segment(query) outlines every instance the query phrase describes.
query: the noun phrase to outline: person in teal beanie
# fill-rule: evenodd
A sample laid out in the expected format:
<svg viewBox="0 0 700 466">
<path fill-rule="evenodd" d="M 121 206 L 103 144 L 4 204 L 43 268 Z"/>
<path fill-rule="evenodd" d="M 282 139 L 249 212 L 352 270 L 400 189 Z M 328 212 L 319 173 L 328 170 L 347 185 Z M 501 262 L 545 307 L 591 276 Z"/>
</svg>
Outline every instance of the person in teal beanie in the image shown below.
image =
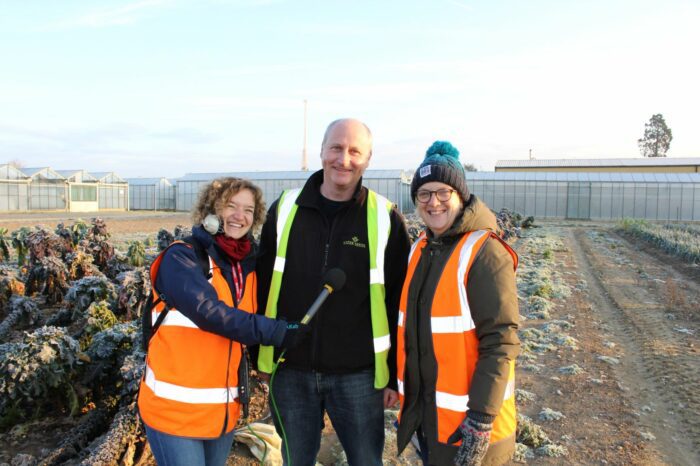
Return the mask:
<svg viewBox="0 0 700 466">
<path fill-rule="evenodd" d="M 424 465 L 456 465 L 460 466 L 499 465 L 508 461 L 514 452 L 516 427 L 514 363 L 519 350 L 517 332 L 519 316 L 515 276 L 518 255 L 497 235 L 496 218 L 487 206 L 469 191 L 458 150 L 447 141 L 436 141 L 428 150 L 412 181 L 411 195 L 426 229 L 413 246 L 401 297 L 397 337 L 397 376 L 401 406 L 396 448 L 400 453 L 416 433 Z"/>
</svg>

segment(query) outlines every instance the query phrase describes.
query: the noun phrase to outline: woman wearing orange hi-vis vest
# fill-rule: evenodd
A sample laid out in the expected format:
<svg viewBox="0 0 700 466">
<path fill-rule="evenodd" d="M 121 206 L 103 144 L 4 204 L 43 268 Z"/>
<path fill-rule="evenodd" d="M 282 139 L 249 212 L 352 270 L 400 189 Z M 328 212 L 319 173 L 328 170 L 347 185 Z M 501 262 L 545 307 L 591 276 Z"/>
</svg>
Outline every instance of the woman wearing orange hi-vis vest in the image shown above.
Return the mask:
<svg viewBox="0 0 700 466">
<path fill-rule="evenodd" d="M 147 343 L 146 367 L 139 391 L 138 405 L 151 449 L 159 465 L 178 466 L 216 466 L 225 464 L 232 445 L 234 428 L 240 413 L 239 368 L 246 370 L 244 345 L 264 344 L 289 348 L 296 346 L 308 333 L 308 326 L 269 319 L 257 314 L 255 261 L 256 247 L 250 234 L 251 228 L 261 224 L 265 210 L 260 189 L 249 181 L 236 178 L 219 178 L 205 186 L 193 211 L 194 226 L 191 237 L 171 245 L 156 258 L 151 267 L 154 302 L 151 315 L 152 335 Z"/>
<path fill-rule="evenodd" d="M 519 315 L 515 278 L 517 254 L 495 234 L 497 227 L 495 216 L 478 198 L 469 192 L 457 149 L 447 142 L 437 141 L 428 150 L 412 181 L 411 192 L 418 213 L 428 227 L 412 247 L 400 303 L 397 341 L 398 383 L 401 406 L 397 438 L 398 450 L 402 451 L 416 433 L 424 465 L 497 465 L 507 462 L 514 452 L 516 424 L 514 385 L 514 363 L 519 350 L 517 331 Z"/>
</svg>

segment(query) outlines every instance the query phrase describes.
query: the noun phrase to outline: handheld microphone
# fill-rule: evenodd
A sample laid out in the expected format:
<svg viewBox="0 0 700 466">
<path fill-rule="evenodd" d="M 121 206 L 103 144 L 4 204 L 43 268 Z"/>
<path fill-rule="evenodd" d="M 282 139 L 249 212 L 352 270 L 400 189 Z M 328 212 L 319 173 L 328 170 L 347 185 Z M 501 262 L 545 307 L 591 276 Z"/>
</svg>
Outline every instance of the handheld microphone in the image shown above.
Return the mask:
<svg viewBox="0 0 700 466">
<path fill-rule="evenodd" d="M 328 270 L 324 277 L 323 284 L 324 282 L 323 288 L 319 295 L 310 307 L 301 322 L 303 324 L 307 324 L 314 316 L 330 294 L 343 288 L 346 280 L 346 275 L 340 268 L 334 268 L 329 270 Z"/>
</svg>

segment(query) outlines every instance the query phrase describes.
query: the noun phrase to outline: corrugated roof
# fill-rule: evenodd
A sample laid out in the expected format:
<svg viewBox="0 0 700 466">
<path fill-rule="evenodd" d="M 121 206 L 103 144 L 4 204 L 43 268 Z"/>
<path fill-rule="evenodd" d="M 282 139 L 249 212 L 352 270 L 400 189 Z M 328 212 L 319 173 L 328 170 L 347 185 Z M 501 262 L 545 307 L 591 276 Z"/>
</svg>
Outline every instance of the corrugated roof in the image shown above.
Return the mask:
<svg viewBox="0 0 700 466">
<path fill-rule="evenodd" d="M 0 167 L 0 179 L 17 180 L 26 180 L 30 177 L 20 169 L 11 164 L 2 164 Z"/>
<path fill-rule="evenodd" d="M 74 170 L 56 170 L 56 172 L 65 178 L 69 179 L 78 175 L 82 175 L 82 181 L 98 181 L 93 175 L 82 169 L 76 169 Z"/>
<path fill-rule="evenodd" d="M 561 182 L 565 181 L 580 182 L 632 182 L 655 183 L 700 183 L 700 173 L 634 173 L 612 172 L 466 172 L 467 182 L 474 181 L 544 181 Z"/>
<path fill-rule="evenodd" d="M 130 185 L 155 185 L 160 184 L 164 182 L 168 184 L 172 186 L 173 182 L 164 177 L 156 178 L 142 178 L 124 178 Z"/>
<path fill-rule="evenodd" d="M 28 168 L 24 168 L 21 170 L 31 178 L 40 176 L 47 179 L 54 179 L 65 180 L 65 177 L 51 168 L 49 167 L 32 167 Z"/>
<path fill-rule="evenodd" d="M 642 166 L 671 166 L 700 165 L 700 157 L 682 158 L 654 157 L 652 158 L 619 158 L 597 159 L 550 159 L 500 160 L 496 162 L 495 168 L 526 168 L 561 167 L 619 167 Z"/>
<path fill-rule="evenodd" d="M 114 172 L 92 172 L 92 175 L 98 180 L 102 182 L 113 183 L 122 183 L 126 181 Z"/>
<path fill-rule="evenodd" d="M 221 177 L 235 177 L 244 178 L 252 180 L 306 180 L 314 171 L 258 171 L 256 172 L 239 172 L 217 173 L 187 173 L 182 177 L 175 179 L 178 181 L 207 181 Z M 405 174 L 403 170 L 399 169 L 386 169 L 384 170 L 366 170 L 363 176 L 366 179 L 396 179 L 405 178 Z"/>
</svg>

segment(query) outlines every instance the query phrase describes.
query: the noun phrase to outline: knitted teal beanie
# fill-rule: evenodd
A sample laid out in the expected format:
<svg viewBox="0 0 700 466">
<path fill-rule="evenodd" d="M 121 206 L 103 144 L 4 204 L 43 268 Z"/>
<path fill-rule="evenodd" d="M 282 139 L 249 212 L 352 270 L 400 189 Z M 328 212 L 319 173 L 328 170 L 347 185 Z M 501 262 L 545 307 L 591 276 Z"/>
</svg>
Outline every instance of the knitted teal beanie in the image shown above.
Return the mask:
<svg viewBox="0 0 700 466">
<path fill-rule="evenodd" d="M 459 152 L 450 142 L 444 141 L 435 141 L 427 151 L 423 161 L 414 174 L 411 186 L 411 193 L 412 199 L 415 205 L 417 191 L 423 184 L 434 181 L 445 183 L 450 186 L 458 192 L 463 202 L 467 202 L 470 196 L 466 181 L 464 168 L 459 159 Z"/>
</svg>

